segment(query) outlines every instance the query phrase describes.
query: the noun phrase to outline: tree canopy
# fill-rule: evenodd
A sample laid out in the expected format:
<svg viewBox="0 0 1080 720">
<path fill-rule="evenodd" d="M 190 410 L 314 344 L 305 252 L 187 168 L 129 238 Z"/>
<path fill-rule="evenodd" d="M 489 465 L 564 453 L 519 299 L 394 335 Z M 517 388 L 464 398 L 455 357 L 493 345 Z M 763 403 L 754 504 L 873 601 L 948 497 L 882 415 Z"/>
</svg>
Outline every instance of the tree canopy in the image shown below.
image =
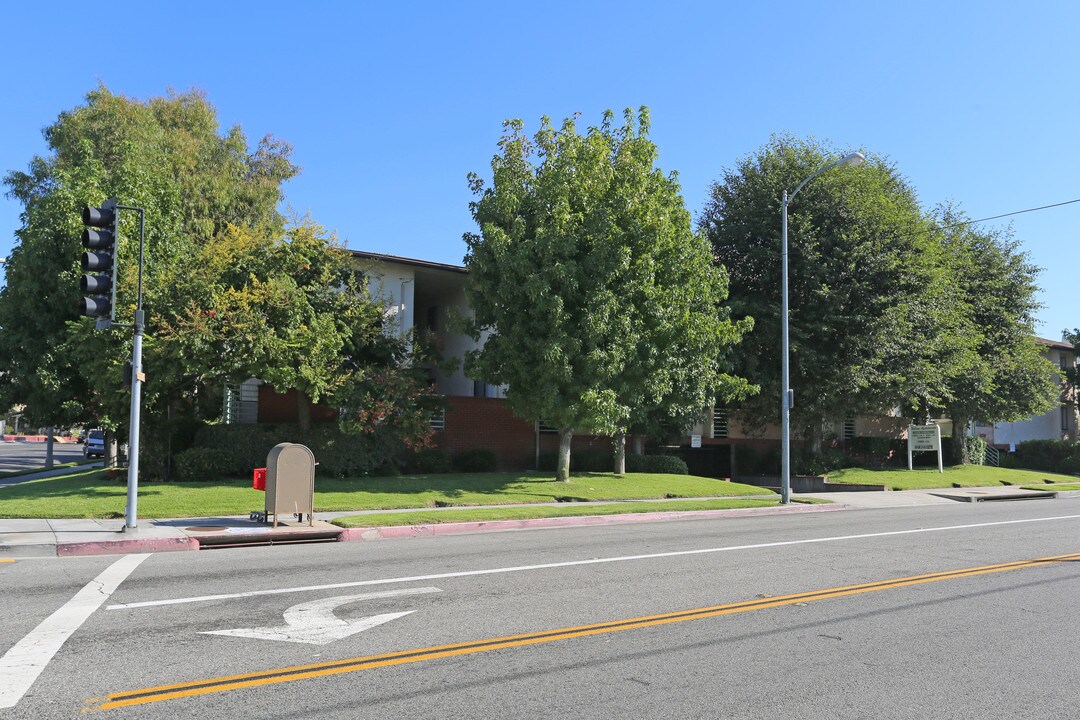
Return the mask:
<svg viewBox="0 0 1080 720">
<path fill-rule="evenodd" d="M 862 167 L 827 171 L 805 186 L 789 206 L 789 242 L 791 385 L 797 393 L 791 421 L 815 447 L 826 422 L 861 414 L 878 415 L 893 408 L 919 423 L 943 415 L 951 417 L 960 437 L 970 419 L 992 422 L 1026 417 L 1048 410 L 1057 392 L 1033 337 L 1037 271 L 1007 234 L 978 231 L 950 206 L 926 213 L 906 180 L 885 159 L 871 155 Z M 782 195 L 843 153 L 817 142 L 778 135 L 712 186 L 710 201 L 699 222 L 730 275 L 731 307 L 735 315 L 753 314 L 756 326 L 736 352 L 735 369 L 764 390 L 740 405 L 743 416 L 759 427 L 778 422 L 780 407 L 780 260 Z M 956 463 L 962 460 L 963 443 L 954 443 Z"/>
<path fill-rule="evenodd" d="M 128 396 L 120 390 L 120 368 L 130 349 L 130 333 L 94 331 L 92 321 L 78 317 L 80 209 L 116 196 L 122 205 L 146 208 L 144 304 L 147 318 L 144 363 L 148 379 L 144 389 L 144 450 L 165 447 L 172 428 L 179 420 L 217 417 L 223 384 L 259 376 L 281 390 L 296 388 L 304 401 L 357 395 L 356 384 L 379 368 L 399 368 L 407 344 L 381 333 L 382 308 L 368 296 L 365 283 L 342 246 L 309 219 L 288 223 L 278 210 L 283 183 L 298 173 L 288 145 L 267 135 L 252 148 L 238 125 L 221 132 L 215 108 L 197 90 L 144 101 L 119 96 L 101 86 L 87 95 L 85 104 L 62 114 L 45 132 L 50 154 L 32 159 L 27 171 L 10 172 L 5 179 L 9 192 L 24 208 L 0 303 L 0 402 L 27 404 L 27 414 L 40 424 L 98 423 L 113 430 L 126 425 Z M 122 215 L 118 251 L 117 322 L 130 322 L 134 310 L 139 236 L 134 216 Z"/>
<path fill-rule="evenodd" d="M 658 150 L 648 137 L 649 115 L 644 107 L 636 115 L 628 110 L 622 127 L 613 127 L 614 114 L 606 112 L 600 125 L 579 134 L 573 117 L 556 129 L 546 116 L 531 140 L 520 120 L 508 121 L 492 165 L 492 186 L 471 174 L 471 188 L 480 197 L 469 206 L 481 233 L 467 233 L 468 298 L 474 315 L 468 328 L 475 339 L 486 338 L 482 349 L 469 353 L 465 369 L 474 377 L 505 386 L 509 406 L 520 416 L 560 428 L 559 478 L 567 479 L 572 431 L 624 434 L 630 427 L 653 427 L 660 417 L 682 425 L 710 404 L 712 394 L 737 395 L 749 391 L 747 384 L 726 372 L 725 351 L 749 326 L 749 322 L 733 323 L 721 305 L 727 293 L 724 271 L 713 263 L 706 241 L 694 233 L 674 174 L 665 176 L 655 165 Z"/>
<path fill-rule="evenodd" d="M 791 384 L 797 394 L 791 422 L 813 441 L 820 439 L 823 421 L 860 413 L 877 412 L 892 405 L 900 378 L 894 360 L 911 336 L 905 330 L 911 308 L 923 291 L 928 270 L 924 255 L 930 242 L 922 231 L 925 224 L 914 193 L 895 169 L 882 159 L 870 156 L 862 167 L 828 171 L 806 186 L 789 206 L 789 264 Z M 781 267 L 781 195 L 842 154 L 820 144 L 779 135 L 756 153 L 744 159 L 711 188 L 711 198 L 699 222 L 730 275 L 731 308 L 736 316 L 753 315 L 756 325 L 736 353 L 736 372 L 762 387 L 762 392 L 741 405 L 745 419 L 759 427 L 778 422 L 780 405 Z"/>
</svg>

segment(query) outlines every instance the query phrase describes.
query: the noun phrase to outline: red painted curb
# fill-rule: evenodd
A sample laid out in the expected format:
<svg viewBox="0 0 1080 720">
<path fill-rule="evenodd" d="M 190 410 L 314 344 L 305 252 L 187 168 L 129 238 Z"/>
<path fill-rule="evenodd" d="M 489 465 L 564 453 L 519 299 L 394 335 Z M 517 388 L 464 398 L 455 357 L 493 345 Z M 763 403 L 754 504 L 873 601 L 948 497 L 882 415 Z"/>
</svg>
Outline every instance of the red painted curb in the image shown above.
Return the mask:
<svg viewBox="0 0 1080 720">
<path fill-rule="evenodd" d="M 84 542 L 60 543 L 56 545 L 56 556 L 79 556 L 136 553 L 171 552 L 182 551 L 199 551 L 199 543 L 193 538 L 144 538 L 138 539 Z"/>
<path fill-rule="evenodd" d="M 801 513 L 838 511 L 846 509 L 845 505 L 833 503 L 826 505 L 805 505 L 769 508 L 752 508 L 720 510 L 632 513 L 617 515 L 527 519 L 523 520 L 507 520 L 365 528 L 346 528 L 338 538 L 338 542 L 344 542 L 421 537 L 528 529 L 546 529 L 564 527 L 583 527 L 614 524 L 628 524 L 640 522 L 656 522 Z"/>
</svg>

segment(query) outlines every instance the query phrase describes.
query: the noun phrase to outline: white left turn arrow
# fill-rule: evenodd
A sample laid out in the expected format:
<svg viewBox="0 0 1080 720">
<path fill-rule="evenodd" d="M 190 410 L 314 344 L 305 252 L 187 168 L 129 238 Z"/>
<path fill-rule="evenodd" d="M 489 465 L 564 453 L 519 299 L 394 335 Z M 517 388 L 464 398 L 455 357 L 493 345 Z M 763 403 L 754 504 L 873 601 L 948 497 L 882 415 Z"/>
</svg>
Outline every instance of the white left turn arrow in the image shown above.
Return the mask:
<svg viewBox="0 0 1080 720">
<path fill-rule="evenodd" d="M 295 605 L 284 612 L 285 625 L 277 627 L 253 628 L 212 631 L 205 631 L 200 633 L 322 645 L 344 638 L 409 614 L 413 611 L 382 614 L 345 621 L 334 616 L 334 609 L 341 605 L 362 600 L 442 592 L 438 587 L 423 587 L 327 598 Z"/>
</svg>

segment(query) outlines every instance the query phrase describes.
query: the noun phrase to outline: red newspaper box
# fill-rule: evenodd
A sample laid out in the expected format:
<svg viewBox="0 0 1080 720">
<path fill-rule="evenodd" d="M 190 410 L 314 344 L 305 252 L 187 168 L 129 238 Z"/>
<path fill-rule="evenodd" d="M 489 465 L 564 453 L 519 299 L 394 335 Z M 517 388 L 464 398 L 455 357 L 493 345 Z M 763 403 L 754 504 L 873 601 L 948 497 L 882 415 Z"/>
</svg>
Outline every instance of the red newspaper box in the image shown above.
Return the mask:
<svg viewBox="0 0 1080 720">
<path fill-rule="evenodd" d="M 255 468 L 253 476 L 253 488 L 265 492 L 266 488 L 267 472 L 267 468 Z"/>
</svg>

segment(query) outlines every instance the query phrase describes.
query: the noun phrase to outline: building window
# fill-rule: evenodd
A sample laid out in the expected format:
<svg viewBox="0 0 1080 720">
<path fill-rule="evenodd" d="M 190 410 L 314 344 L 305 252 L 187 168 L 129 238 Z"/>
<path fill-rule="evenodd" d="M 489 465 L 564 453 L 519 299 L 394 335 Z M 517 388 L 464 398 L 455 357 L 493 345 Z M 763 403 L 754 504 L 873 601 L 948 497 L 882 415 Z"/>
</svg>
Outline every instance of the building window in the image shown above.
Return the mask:
<svg viewBox="0 0 1080 720">
<path fill-rule="evenodd" d="M 845 441 L 853 439 L 855 436 L 855 420 L 854 416 L 848 416 L 843 420 L 842 431 L 842 439 Z"/>
<path fill-rule="evenodd" d="M 729 437 L 728 414 L 727 409 L 721 408 L 714 408 L 713 413 L 713 438 L 724 439 Z"/>
<path fill-rule="evenodd" d="M 258 405 L 259 381 L 255 380 L 249 380 L 239 384 L 226 384 L 223 401 L 223 420 L 225 424 L 255 424 L 258 420 Z"/>
<path fill-rule="evenodd" d="M 1061 427 L 1063 431 L 1069 431 L 1069 407 L 1066 405 L 1062 405 L 1060 409 L 1061 415 Z"/>
<path fill-rule="evenodd" d="M 433 414 L 430 421 L 430 426 L 433 431 L 440 432 L 445 431 L 445 409 L 443 409 Z"/>
</svg>

